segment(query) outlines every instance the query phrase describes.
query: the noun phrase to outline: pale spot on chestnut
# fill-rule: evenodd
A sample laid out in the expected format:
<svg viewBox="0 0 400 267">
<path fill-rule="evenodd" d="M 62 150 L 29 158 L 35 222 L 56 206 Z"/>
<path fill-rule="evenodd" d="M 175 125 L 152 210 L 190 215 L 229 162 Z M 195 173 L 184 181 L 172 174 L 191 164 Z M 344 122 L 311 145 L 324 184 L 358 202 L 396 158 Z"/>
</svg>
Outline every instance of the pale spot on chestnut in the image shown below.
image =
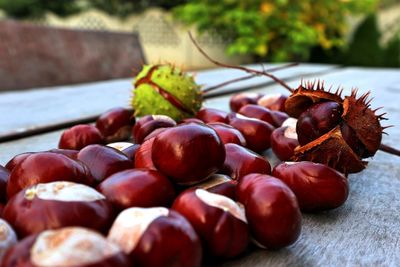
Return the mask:
<svg viewBox="0 0 400 267">
<path fill-rule="evenodd" d="M 111 147 L 120 151 L 121 151 L 133 145 L 134 145 L 134 144 L 127 142 L 113 142 L 115 143 L 110 143 L 106 145 L 109 147 Z"/>
<path fill-rule="evenodd" d="M 160 121 L 162 120 L 171 122 L 172 124 L 176 125 L 176 123 L 173 119 L 168 116 L 164 115 L 152 115 L 153 120 L 160 120 Z"/>
<path fill-rule="evenodd" d="M 125 210 L 120 213 L 114 222 L 111 228 L 107 238 L 110 241 L 116 244 L 127 254 L 131 253 L 134 250 L 140 239 L 151 223 L 156 219 L 162 216 L 167 216 L 169 213 L 169 209 L 162 207 L 156 207 L 152 208 L 130 208 Z"/>
<path fill-rule="evenodd" d="M 17 243 L 17 237 L 15 232 L 14 231 L 6 221 L 2 219 L 0 219 L 0 264 L 5 252 L 13 245 Z"/>
<path fill-rule="evenodd" d="M 120 249 L 116 245 L 109 242 L 102 236 L 100 234 L 85 228 L 77 227 L 68 227 L 57 230 L 50 230 L 42 232 L 37 238 L 31 249 L 31 261 L 35 266 L 48 267 L 63 267 L 89 265 L 99 262 L 120 252 Z"/>
<path fill-rule="evenodd" d="M 284 131 L 284 136 L 287 138 L 292 139 L 296 139 L 297 141 L 297 135 L 296 128 L 292 127 L 288 126 L 290 127 L 287 127 Z"/>
<path fill-rule="evenodd" d="M 88 186 L 71 182 L 63 181 L 57 181 L 55 182 L 38 184 L 31 187 L 26 190 L 24 196 L 28 200 L 32 200 L 36 197 L 40 199 L 47 200 L 63 201 L 67 202 L 72 201 L 88 201 L 86 202 L 101 200 L 106 197 L 94 189 Z"/>
<path fill-rule="evenodd" d="M 281 126 L 282 127 L 283 127 L 287 126 L 292 128 L 296 128 L 297 120 L 297 119 L 289 117 L 289 118 L 284 121 Z"/>
<path fill-rule="evenodd" d="M 248 117 L 238 113 L 235 114 L 236 118 L 241 119 L 256 121 L 260 121 L 259 119 Z"/>
<path fill-rule="evenodd" d="M 202 201 L 206 204 L 213 207 L 218 208 L 230 213 L 231 214 L 238 219 L 243 221 L 243 222 L 247 223 L 247 221 L 245 215 L 244 208 L 242 207 L 231 199 L 222 195 L 209 192 L 203 189 L 196 189 L 195 192 L 196 196 Z"/>
</svg>

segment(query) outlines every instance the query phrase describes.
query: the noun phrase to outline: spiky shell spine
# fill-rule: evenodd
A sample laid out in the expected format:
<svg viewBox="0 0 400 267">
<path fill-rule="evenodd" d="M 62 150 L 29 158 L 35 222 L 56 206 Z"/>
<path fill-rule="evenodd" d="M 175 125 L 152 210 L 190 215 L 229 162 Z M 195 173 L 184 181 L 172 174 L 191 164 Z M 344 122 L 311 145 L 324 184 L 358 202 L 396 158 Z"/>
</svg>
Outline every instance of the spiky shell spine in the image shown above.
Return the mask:
<svg viewBox="0 0 400 267">
<path fill-rule="evenodd" d="M 200 86 L 195 83 L 193 76 L 183 72 L 179 68 L 175 67 L 170 64 L 163 64 L 161 65 L 145 65 L 142 70 L 137 76 L 134 83 L 133 97 L 131 102 L 135 112 L 135 116 L 139 116 L 159 114 L 166 115 L 176 120 L 180 120 L 187 117 L 193 116 L 201 107 L 203 98 Z"/>
<path fill-rule="evenodd" d="M 325 101 L 334 101 L 341 104 L 343 109 L 342 117 L 342 122 L 333 129 L 307 144 L 296 148 L 295 153 L 292 159 L 295 161 L 312 161 L 325 164 L 338 170 L 344 173 L 354 173 L 363 170 L 367 163 L 361 159 L 368 157 L 373 156 L 379 148 L 381 142 L 383 129 L 380 123 L 384 114 L 376 115 L 376 111 L 370 108 L 369 92 L 357 98 L 357 90 L 352 90 L 351 96 L 346 96 L 342 98 L 342 89 L 338 88 L 334 93 L 330 90 L 325 90 L 324 85 L 322 82 L 315 83 L 310 83 L 302 84 L 290 95 L 285 104 L 286 112 L 291 116 L 296 118 L 305 110 L 313 104 Z M 341 127 L 344 125 L 349 128 L 355 133 L 355 137 L 363 147 L 362 152 L 351 147 L 346 141 L 342 134 Z"/>
</svg>

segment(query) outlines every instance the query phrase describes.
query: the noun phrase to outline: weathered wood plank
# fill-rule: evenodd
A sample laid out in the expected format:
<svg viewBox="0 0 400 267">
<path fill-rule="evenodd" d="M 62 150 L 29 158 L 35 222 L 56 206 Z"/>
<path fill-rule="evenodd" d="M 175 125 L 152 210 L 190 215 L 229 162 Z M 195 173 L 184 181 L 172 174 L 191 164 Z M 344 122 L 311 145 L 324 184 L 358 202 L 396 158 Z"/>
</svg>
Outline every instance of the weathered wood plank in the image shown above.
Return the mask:
<svg viewBox="0 0 400 267">
<path fill-rule="evenodd" d="M 96 116 L 109 109 L 116 106 L 124 106 L 128 107 L 131 94 L 132 82 L 131 78 L 115 80 L 70 86 L 37 89 L 28 91 L 20 92 L 0 93 L 0 136 L 10 135 L 9 134 L 33 130 L 42 127 L 77 120 L 84 118 Z M 199 84 L 212 85 L 244 75 L 241 71 L 216 69 L 214 70 L 204 71 L 197 73 L 197 80 Z M 279 72 L 279 77 L 288 78 L 302 76 L 308 73 L 325 72 L 334 68 L 332 65 L 317 65 L 304 64 L 294 68 L 283 70 Z M 254 79 L 245 81 L 226 87 L 229 89 L 238 90 L 245 86 L 250 87 L 256 87 L 267 82 L 272 83 L 264 78 L 256 78 Z M 273 66 L 265 64 L 266 68 Z M 261 68 L 258 64 L 256 67 Z"/>
<path fill-rule="evenodd" d="M 372 160 L 370 159 L 369 167 L 361 173 L 350 175 L 350 193 L 348 201 L 339 209 L 314 215 L 310 214 L 303 214 L 303 227 L 300 239 L 291 247 L 277 251 L 256 250 L 244 256 L 221 265 L 227 267 L 254 266 L 400 266 L 400 165 L 400 158 L 389 155 L 379 151 Z M 328 84 L 343 85 L 347 91 L 353 86 L 358 86 L 361 92 L 371 89 L 374 97 L 373 106 L 385 105 L 384 111 L 388 112 L 389 124 L 393 124 L 397 127 L 387 129 L 389 136 L 384 136 L 384 142 L 399 147 L 400 125 L 400 106 L 398 102 L 400 91 L 400 70 L 388 70 L 349 68 L 341 71 L 321 76 Z M 26 151 L 38 151 L 56 147 L 61 131 L 59 131 L 15 141 L 0 144 L 0 164 L 4 164 L 13 155 Z M 227 100 L 229 96 L 216 98 L 206 102 L 207 106 L 228 110 Z M 255 90 L 274 93 L 286 91 L 275 85 Z M 266 156 L 275 162 L 270 152 L 266 152 Z M 290 84 L 296 86 L 300 79 Z"/>
</svg>

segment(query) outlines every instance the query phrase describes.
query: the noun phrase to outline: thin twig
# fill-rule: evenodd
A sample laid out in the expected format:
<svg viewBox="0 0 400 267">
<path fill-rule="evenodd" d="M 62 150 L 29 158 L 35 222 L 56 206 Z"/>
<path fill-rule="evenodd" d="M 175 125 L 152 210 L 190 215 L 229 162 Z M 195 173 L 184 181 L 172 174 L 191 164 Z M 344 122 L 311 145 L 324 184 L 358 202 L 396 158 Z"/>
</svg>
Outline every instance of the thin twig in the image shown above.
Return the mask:
<svg viewBox="0 0 400 267">
<path fill-rule="evenodd" d="M 399 150 L 388 145 L 382 144 L 380 144 L 379 150 L 380 150 L 387 153 L 395 155 L 400 156 L 400 150 Z"/>
<path fill-rule="evenodd" d="M 234 65 L 222 63 L 213 59 L 202 49 L 194 38 L 190 31 L 188 33 L 191 40 L 195 46 L 203 56 L 204 56 L 211 62 L 218 66 L 228 68 L 237 69 L 250 73 L 258 75 L 266 76 L 270 78 L 291 92 L 294 90 L 287 84 L 282 80 L 267 72 L 260 71 L 255 69 L 252 69 L 237 65 Z"/>
<path fill-rule="evenodd" d="M 207 88 L 203 90 L 203 93 L 206 93 L 214 90 L 228 85 L 234 83 L 250 79 L 261 75 L 256 74 L 252 74 L 250 75 L 249 75 L 237 78 L 230 80 L 224 82 Z M 268 69 L 263 72 L 272 72 L 277 71 L 295 66 L 299 65 L 299 63 L 291 63 Z"/>
</svg>

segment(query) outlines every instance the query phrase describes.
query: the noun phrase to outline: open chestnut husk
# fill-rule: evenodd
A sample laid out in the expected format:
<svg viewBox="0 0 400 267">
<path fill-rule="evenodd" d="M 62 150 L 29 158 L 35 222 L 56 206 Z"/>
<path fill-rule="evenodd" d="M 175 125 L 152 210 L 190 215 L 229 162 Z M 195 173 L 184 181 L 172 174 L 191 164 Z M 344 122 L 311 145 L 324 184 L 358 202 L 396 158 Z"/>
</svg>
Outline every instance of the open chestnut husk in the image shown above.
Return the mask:
<svg viewBox="0 0 400 267">
<path fill-rule="evenodd" d="M 286 112 L 293 117 L 300 117 L 297 126 L 297 132 L 301 146 L 295 149 L 295 153 L 292 159 L 295 161 L 312 161 L 325 164 L 345 174 L 358 172 L 364 169 L 367 164 L 362 159 L 368 157 L 373 156 L 379 148 L 381 143 L 383 127 L 380 124 L 380 120 L 385 119 L 382 114 L 376 116 L 376 111 L 370 108 L 369 92 L 357 98 L 357 90 L 352 90 L 351 95 L 341 98 L 342 89 L 339 89 L 335 92 L 325 91 L 323 84 L 319 82 L 299 86 L 286 101 L 285 106 Z M 319 115 L 328 113 L 329 117 Z M 314 138 L 307 138 L 311 136 Z"/>
<path fill-rule="evenodd" d="M 301 229 L 301 215 L 297 200 L 295 195 L 288 186 L 278 179 L 268 175 L 258 174 L 250 174 L 243 177 L 239 182 L 237 186 L 237 193 L 238 201 L 244 205 L 247 219 L 252 237 L 256 244 L 261 247 L 269 249 L 278 249 L 292 244 L 298 239 Z"/>
<path fill-rule="evenodd" d="M 248 149 L 238 145 L 234 144 L 225 144 L 226 155 L 225 160 L 223 166 L 220 171 L 221 173 L 229 175 L 233 180 L 239 180 L 246 175 L 251 173 L 270 174 L 271 172 L 271 167 L 269 163 L 266 159 L 254 152 Z"/>
<path fill-rule="evenodd" d="M 337 171 L 323 164 L 304 161 L 300 162 L 285 162 L 278 165 L 273 169 L 272 175 L 280 179 L 295 193 L 301 210 L 307 212 L 314 212 L 332 209 L 339 207 L 345 202 L 348 196 L 349 190 L 348 182 L 345 176 Z"/>
<path fill-rule="evenodd" d="M 256 152 L 261 152 L 269 148 L 270 148 L 270 137 L 272 133 L 275 128 L 270 124 L 264 121 L 258 119 L 252 118 L 247 117 L 237 113 L 230 113 L 228 116 L 229 124 L 240 131 L 246 139 L 247 147 L 252 150 Z"/>
<path fill-rule="evenodd" d="M 100 116 L 96 121 L 96 126 L 104 138 L 106 142 L 110 142 L 123 141 L 128 139 L 130 135 L 132 126 L 135 124 L 135 118 L 133 115 L 133 111 L 126 109 L 122 107 L 117 107 L 109 110 L 100 115 Z"/>
<path fill-rule="evenodd" d="M 112 222 L 114 214 L 111 204 L 106 200 L 105 196 L 92 188 L 84 185 L 70 182 L 59 181 L 50 183 L 42 183 L 32 186 L 21 191 L 8 201 L 3 212 L 3 218 L 13 226 L 19 237 L 24 237 L 31 234 L 38 233 L 44 230 L 61 228 L 67 226 L 81 226 L 94 229 L 103 232 L 107 231 Z"/>
<path fill-rule="evenodd" d="M 4 267 L 26 266 L 32 267 L 55 266 L 84 267 L 128 267 L 132 266 L 127 256 L 121 250 L 118 246 L 106 240 L 103 236 L 96 232 L 89 229 L 78 227 L 68 227 L 60 229 L 43 231 L 39 234 L 34 234 L 23 239 L 7 251 L 1 266 Z"/>
<path fill-rule="evenodd" d="M 100 145 L 90 145 L 82 149 L 78 154 L 78 160 L 84 163 L 89 169 L 96 183 L 99 183 L 112 174 L 124 170 L 133 168 L 133 162 L 123 153 L 111 147 Z"/>
<path fill-rule="evenodd" d="M 196 233 L 188 221 L 177 212 L 161 207 L 153 208 L 130 208 L 123 211 L 119 214 L 110 230 L 107 239 L 111 242 L 119 246 L 131 259 L 134 266 L 171 266 L 182 267 L 191 266 L 195 267 L 200 266 L 202 257 L 202 250 L 200 241 Z"/>
<path fill-rule="evenodd" d="M 59 141 L 58 148 L 63 149 L 68 149 L 79 150 L 90 144 L 104 144 L 104 138 L 100 132 L 95 126 L 83 124 L 81 124 L 72 127 L 64 131 L 61 136 Z"/>
<path fill-rule="evenodd" d="M 172 208 L 184 216 L 192 225 L 202 240 L 205 251 L 218 258 L 232 258 L 241 254 L 247 247 L 249 240 L 248 226 L 244 211 L 239 205 L 231 199 L 222 195 L 211 193 L 203 189 L 194 188 L 186 190 L 179 195 L 174 202 Z"/>
<path fill-rule="evenodd" d="M 56 181 L 69 181 L 93 186 L 94 180 L 87 166 L 80 162 L 71 159 L 61 154 L 49 152 L 39 152 L 37 153 L 32 153 L 26 157 L 14 167 L 10 175 L 7 185 L 7 197 L 10 198 L 21 190 L 32 185 Z"/>
<path fill-rule="evenodd" d="M 0 219 L 0 263 L 2 262 L 4 255 L 8 249 L 17 243 L 17 235 L 7 221 Z"/>
<path fill-rule="evenodd" d="M 188 123 L 169 128 L 156 136 L 152 145 L 151 151 L 153 164 L 157 169 L 172 179 L 175 183 L 187 185 L 198 183 L 206 179 L 210 175 L 216 172 L 222 167 L 225 157 L 225 149 L 221 140 L 215 130 L 208 126 L 202 124 Z"/>
<path fill-rule="evenodd" d="M 132 169 L 119 172 L 112 175 L 98 185 L 98 189 L 113 205 L 118 210 L 122 210 L 131 207 L 140 207 L 169 206 L 175 197 L 175 191 L 173 185 L 166 176 L 155 170 L 143 169 Z"/>
</svg>

